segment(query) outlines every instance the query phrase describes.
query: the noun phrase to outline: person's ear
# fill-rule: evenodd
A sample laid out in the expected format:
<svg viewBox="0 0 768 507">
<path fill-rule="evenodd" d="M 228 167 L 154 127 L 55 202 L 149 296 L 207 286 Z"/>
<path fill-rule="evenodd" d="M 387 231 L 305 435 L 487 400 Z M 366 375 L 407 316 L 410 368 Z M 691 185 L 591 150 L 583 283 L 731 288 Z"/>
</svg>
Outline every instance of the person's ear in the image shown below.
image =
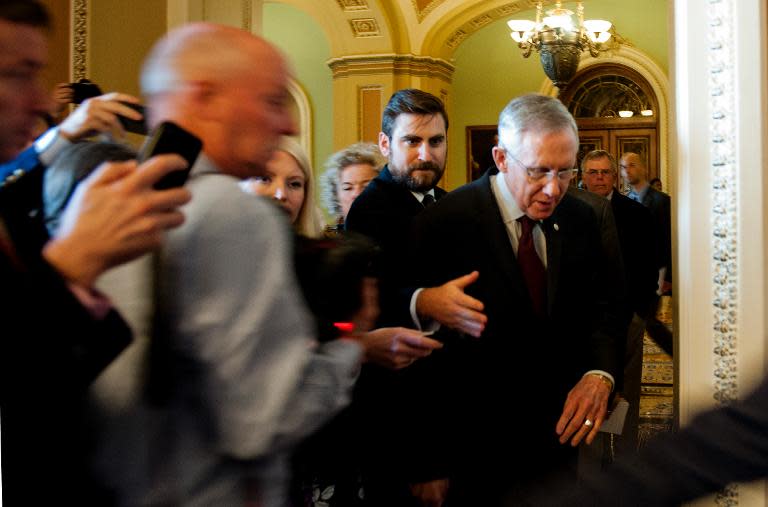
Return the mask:
<svg viewBox="0 0 768 507">
<path fill-rule="evenodd" d="M 390 140 L 388 136 L 383 132 L 379 133 L 378 143 L 379 149 L 381 153 L 384 157 L 389 157 L 390 149 Z"/>
<path fill-rule="evenodd" d="M 506 161 L 507 160 L 506 153 L 504 149 L 497 146 L 492 147 L 492 156 L 496 166 L 500 172 L 505 173 L 507 172 L 507 168 Z"/>
</svg>

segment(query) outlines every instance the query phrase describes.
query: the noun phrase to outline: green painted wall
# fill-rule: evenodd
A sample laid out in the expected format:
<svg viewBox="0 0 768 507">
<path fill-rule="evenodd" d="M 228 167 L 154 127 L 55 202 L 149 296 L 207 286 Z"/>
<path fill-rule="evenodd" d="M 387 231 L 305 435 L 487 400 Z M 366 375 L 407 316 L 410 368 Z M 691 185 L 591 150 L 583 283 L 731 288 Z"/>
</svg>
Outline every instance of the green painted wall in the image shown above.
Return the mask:
<svg viewBox="0 0 768 507">
<path fill-rule="evenodd" d="M 332 108 L 332 74 L 325 62 L 331 57 L 329 42 L 320 26 L 306 13 L 290 5 L 271 3 L 265 3 L 263 13 L 263 36 L 279 47 L 286 55 L 291 63 L 296 79 L 309 97 L 312 114 L 313 131 L 312 136 L 314 153 L 309 154 L 314 166 L 316 176 L 320 173 L 325 160 L 332 152 L 333 127 Z"/>
<path fill-rule="evenodd" d="M 525 60 L 509 35 L 509 30 L 505 19 L 494 22 L 471 36 L 459 46 L 453 56 L 453 63 L 456 69 L 453 76 L 452 97 L 453 106 L 450 131 L 448 187 L 452 189 L 464 183 L 466 171 L 466 125 L 496 124 L 499 113 L 510 99 L 524 93 L 538 91 L 546 78 L 539 62 L 538 55 L 535 51 Z M 614 23 L 616 31 L 657 63 L 668 74 L 668 0 L 590 0 L 584 2 L 586 19 L 607 19 Z M 535 19 L 535 9 L 513 16 L 522 19 Z M 575 11 L 575 4 L 568 2 L 563 5 Z"/>
</svg>

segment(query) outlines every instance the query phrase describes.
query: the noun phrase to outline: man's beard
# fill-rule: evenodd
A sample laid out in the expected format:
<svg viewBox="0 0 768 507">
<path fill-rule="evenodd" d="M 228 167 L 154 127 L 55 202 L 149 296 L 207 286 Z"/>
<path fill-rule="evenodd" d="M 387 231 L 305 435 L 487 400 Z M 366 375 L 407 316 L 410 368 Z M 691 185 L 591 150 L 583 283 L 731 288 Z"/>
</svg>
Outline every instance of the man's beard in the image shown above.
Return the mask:
<svg viewBox="0 0 768 507">
<path fill-rule="evenodd" d="M 419 162 L 408 166 L 406 171 L 394 170 L 390 162 L 390 172 L 394 181 L 403 185 L 410 190 L 415 192 L 424 193 L 435 187 L 442 176 L 444 172 L 444 167 L 441 167 L 435 163 L 430 161 Z M 416 171 L 428 172 L 432 174 L 420 174 L 418 178 L 413 175 Z"/>
</svg>

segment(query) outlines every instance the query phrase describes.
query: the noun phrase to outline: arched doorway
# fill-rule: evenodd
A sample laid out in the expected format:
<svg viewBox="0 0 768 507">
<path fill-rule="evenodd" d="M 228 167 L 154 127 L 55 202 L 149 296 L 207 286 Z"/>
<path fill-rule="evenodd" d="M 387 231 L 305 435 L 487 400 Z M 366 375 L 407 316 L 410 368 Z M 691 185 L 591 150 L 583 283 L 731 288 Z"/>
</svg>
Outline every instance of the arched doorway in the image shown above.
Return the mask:
<svg viewBox="0 0 768 507">
<path fill-rule="evenodd" d="M 579 128 L 580 142 L 578 161 L 588 152 L 595 149 L 607 150 L 618 160 L 624 153 L 630 151 L 638 153 L 646 162 L 648 180 L 660 177 L 659 122 L 659 102 L 647 80 L 635 70 L 620 64 L 608 63 L 589 67 L 581 71 L 559 97 L 576 119 Z"/>
</svg>

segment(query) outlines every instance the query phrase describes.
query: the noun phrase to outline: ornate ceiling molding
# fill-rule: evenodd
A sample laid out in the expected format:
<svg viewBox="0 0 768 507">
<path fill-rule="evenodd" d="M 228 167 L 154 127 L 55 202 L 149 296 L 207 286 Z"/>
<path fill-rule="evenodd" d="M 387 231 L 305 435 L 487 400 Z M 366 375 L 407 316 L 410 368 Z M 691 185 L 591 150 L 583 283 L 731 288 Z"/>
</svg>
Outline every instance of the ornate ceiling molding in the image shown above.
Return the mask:
<svg viewBox="0 0 768 507">
<path fill-rule="evenodd" d="M 446 0 L 411 0 L 413 6 L 416 13 L 417 19 L 419 23 L 427 16 L 437 7 Z"/>
<path fill-rule="evenodd" d="M 448 83 L 451 83 L 454 66 L 445 60 L 436 58 L 412 55 L 405 55 L 386 54 L 382 55 L 357 55 L 330 59 L 327 63 L 332 71 L 334 79 L 357 75 L 390 74 L 401 74 L 424 77 L 436 77 Z"/>
<path fill-rule="evenodd" d="M 369 10 L 367 0 L 336 0 L 342 10 L 346 12 L 354 12 L 364 10 Z"/>
<path fill-rule="evenodd" d="M 536 5 L 536 1 L 532 0 L 516 0 L 488 10 L 477 15 L 454 30 L 445 40 L 444 44 L 451 50 L 455 49 L 469 36 L 476 31 L 493 22 L 500 19 L 505 19 L 519 12 L 528 10 L 535 9 Z M 545 0 L 542 2 L 546 5 L 553 3 L 553 0 Z"/>
<path fill-rule="evenodd" d="M 359 18 L 349 20 L 350 25 L 353 32 L 354 37 L 360 38 L 363 37 L 371 37 L 382 36 L 379 27 L 375 18 Z"/>
</svg>

